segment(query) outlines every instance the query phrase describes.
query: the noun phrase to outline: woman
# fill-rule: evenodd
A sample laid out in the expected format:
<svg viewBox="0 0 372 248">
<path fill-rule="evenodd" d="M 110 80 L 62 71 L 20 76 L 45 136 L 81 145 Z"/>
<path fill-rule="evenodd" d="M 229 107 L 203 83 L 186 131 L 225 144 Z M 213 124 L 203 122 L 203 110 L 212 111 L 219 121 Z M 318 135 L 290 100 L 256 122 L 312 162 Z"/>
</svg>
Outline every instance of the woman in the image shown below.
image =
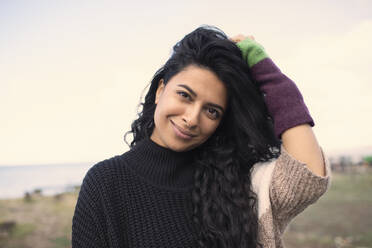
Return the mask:
<svg viewBox="0 0 372 248">
<path fill-rule="evenodd" d="M 239 35 L 230 39 L 218 29 L 209 26 L 199 28 L 187 35 L 173 47 L 173 53 L 165 65 L 156 72 L 142 107 L 142 111 L 132 125 L 133 140 L 128 152 L 101 162 L 92 167 L 84 178 L 73 218 L 72 235 L 72 247 L 283 247 L 281 238 L 287 224 L 299 213 L 316 200 L 326 191 L 329 184 L 329 172 L 328 165 L 312 131 L 313 121 L 295 84 L 278 69 L 267 55 L 262 47 L 251 38 Z"/>
</svg>

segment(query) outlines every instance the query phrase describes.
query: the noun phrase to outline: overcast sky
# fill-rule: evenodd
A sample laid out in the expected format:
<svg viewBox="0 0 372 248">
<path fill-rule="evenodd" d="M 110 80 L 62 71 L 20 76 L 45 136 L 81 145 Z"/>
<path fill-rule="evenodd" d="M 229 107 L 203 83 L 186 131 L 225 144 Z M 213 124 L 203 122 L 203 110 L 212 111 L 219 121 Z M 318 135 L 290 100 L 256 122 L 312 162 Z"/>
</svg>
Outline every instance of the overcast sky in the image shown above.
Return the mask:
<svg viewBox="0 0 372 248">
<path fill-rule="evenodd" d="M 169 56 L 173 45 L 185 35 L 203 24 L 215 25 L 231 36 L 240 33 L 254 35 L 285 74 L 295 81 L 302 93 L 316 124 L 314 130 L 320 144 L 326 152 L 372 145 L 372 51 L 372 0 L 313 1 L 189 1 L 25 1 L 2 0 L 0 5 L 0 164 L 5 165 L 99 161 L 124 152 L 128 149 L 122 138 L 136 116 L 136 110 L 141 94 L 157 69 L 161 67 Z"/>
</svg>

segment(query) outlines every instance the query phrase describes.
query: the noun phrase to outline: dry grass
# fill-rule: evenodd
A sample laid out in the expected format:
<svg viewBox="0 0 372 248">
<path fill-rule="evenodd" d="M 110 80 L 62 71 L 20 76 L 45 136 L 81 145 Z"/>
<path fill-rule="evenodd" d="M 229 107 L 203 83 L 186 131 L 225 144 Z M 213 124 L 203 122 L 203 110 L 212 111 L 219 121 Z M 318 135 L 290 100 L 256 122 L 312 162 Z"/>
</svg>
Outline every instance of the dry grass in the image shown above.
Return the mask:
<svg viewBox="0 0 372 248">
<path fill-rule="evenodd" d="M 0 223 L 13 221 L 17 224 L 10 230 L 0 233 L 0 247 L 9 248 L 22 247 L 29 248 L 27 247 L 49 248 L 53 247 L 57 248 L 66 247 L 70 247 L 72 217 L 76 201 L 76 193 L 65 193 L 59 200 L 55 197 L 51 197 L 33 196 L 31 201 L 27 202 L 22 199 L 0 200 Z"/>
<path fill-rule="evenodd" d="M 293 221 L 288 228 L 284 238 L 287 248 L 293 248 L 297 247 L 326 248 L 343 247 L 347 248 L 352 247 L 372 247 L 372 199 L 371 195 L 372 187 L 372 171 L 368 170 L 362 173 L 346 174 L 334 174 L 332 184 L 328 192 L 313 205 L 308 208 Z"/>
</svg>

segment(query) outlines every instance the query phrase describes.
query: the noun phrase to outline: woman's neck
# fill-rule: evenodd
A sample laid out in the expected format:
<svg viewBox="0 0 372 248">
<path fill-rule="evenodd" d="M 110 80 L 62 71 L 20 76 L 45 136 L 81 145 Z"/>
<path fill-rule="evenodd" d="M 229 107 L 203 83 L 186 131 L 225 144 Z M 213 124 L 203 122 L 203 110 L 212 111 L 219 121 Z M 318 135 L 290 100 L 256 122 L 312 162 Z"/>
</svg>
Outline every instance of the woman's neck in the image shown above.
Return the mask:
<svg viewBox="0 0 372 248">
<path fill-rule="evenodd" d="M 195 170 L 194 157 L 194 151 L 177 152 L 165 147 L 161 146 L 149 138 L 145 138 L 139 141 L 129 152 L 130 163 L 132 168 L 143 178 L 150 183 L 157 186 L 176 190 L 179 189 L 190 189 L 193 185 L 193 179 Z"/>
</svg>

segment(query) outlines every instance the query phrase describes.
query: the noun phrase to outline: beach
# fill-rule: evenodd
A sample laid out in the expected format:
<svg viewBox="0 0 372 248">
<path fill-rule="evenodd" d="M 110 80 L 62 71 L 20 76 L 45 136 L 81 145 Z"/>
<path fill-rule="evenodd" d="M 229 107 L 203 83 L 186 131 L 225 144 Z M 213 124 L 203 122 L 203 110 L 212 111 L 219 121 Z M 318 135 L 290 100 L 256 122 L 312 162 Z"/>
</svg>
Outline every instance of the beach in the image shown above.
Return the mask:
<svg viewBox="0 0 372 248">
<path fill-rule="evenodd" d="M 0 199 L 21 198 L 27 192 L 41 191 L 43 195 L 53 195 L 73 190 L 76 185 L 80 185 L 87 171 L 94 163 L 88 163 L 53 164 L 37 165 L 11 166 L 0 166 Z"/>
</svg>

